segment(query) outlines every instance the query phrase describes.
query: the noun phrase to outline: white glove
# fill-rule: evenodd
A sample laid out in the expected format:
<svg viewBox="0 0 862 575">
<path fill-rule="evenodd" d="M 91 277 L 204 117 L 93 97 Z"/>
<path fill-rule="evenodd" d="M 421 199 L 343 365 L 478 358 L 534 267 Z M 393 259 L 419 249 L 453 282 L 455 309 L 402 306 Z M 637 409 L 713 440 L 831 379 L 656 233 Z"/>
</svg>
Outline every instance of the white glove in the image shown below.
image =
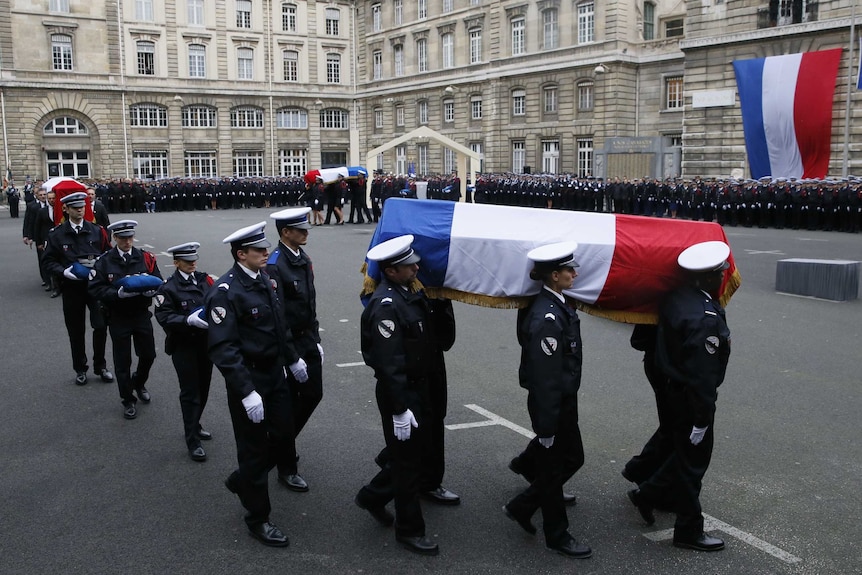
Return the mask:
<svg viewBox="0 0 862 575">
<path fill-rule="evenodd" d="M 396 438 L 400 441 L 405 441 L 409 439 L 411 435 L 412 427 L 418 427 L 418 424 L 411 410 L 409 409 L 398 415 L 393 415 L 394 433 Z"/>
<path fill-rule="evenodd" d="M 297 362 L 292 364 L 288 366 L 291 372 L 294 377 L 299 383 L 305 383 L 308 379 L 307 364 L 301 357 Z"/>
<path fill-rule="evenodd" d="M 552 436 L 548 437 L 539 437 L 538 440 L 541 446 L 547 449 L 551 448 L 554 442 L 555 436 Z"/>
<path fill-rule="evenodd" d="M 125 292 L 124 288 L 121 286 L 118 291 L 118 297 L 121 298 L 129 298 L 134 297 L 139 295 L 141 294 L 135 293 L 131 293 Z"/>
<path fill-rule="evenodd" d="M 72 271 L 72 266 L 70 266 L 63 270 L 63 276 L 68 279 L 77 281 L 81 281 L 81 278 L 77 277 Z"/>
<path fill-rule="evenodd" d="M 205 330 L 208 329 L 208 322 L 201 318 L 198 312 L 193 312 L 186 318 L 186 322 L 189 326 Z"/>
<path fill-rule="evenodd" d="M 700 428 L 693 426 L 690 436 L 690 440 L 691 444 L 696 446 L 701 442 L 709 426 Z"/>
<path fill-rule="evenodd" d="M 156 295 L 157 291 L 156 289 L 153 289 L 142 292 L 142 295 L 146 297 L 152 297 Z"/>
<path fill-rule="evenodd" d="M 324 351 L 322 345 L 319 343 L 317 343 L 317 346 L 321 360 L 321 364 L 323 364 L 324 360 Z"/>
<path fill-rule="evenodd" d="M 255 391 L 253 391 L 241 400 L 250 420 L 254 423 L 260 423 L 264 418 L 264 408 L 261 396 Z"/>
</svg>

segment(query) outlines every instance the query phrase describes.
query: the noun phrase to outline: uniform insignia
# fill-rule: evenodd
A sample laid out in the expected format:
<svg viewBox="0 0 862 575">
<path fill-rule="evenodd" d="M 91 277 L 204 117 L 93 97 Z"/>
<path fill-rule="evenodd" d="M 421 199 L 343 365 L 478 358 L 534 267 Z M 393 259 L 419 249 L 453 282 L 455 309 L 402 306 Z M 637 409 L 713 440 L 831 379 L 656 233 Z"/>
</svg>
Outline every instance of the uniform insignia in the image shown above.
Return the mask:
<svg viewBox="0 0 862 575">
<path fill-rule="evenodd" d="M 256 307 L 255 307 L 251 309 L 250 312 L 251 313 L 253 318 L 257 319 L 259 315 L 259 309 Z"/>
<path fill-rule="evenodd" d="M 164 295 L 160 294 L 159 294 L 155 296 L 154 303 L 157 308 L 158 307 L 164 302 Z"/>
<path fill-rule="evenodd" d="M 392 299 L 391 297 L 384 297 L 386 298 L 382 298 L 380 303 L 383 304 L 391 304 L 393 300 Z"/>
<path fill-rule="evenodd" d="M 556 339 L 552 337 L 546 337 L 542 339 L 540 345 L 543 352 L 544 353 L 549 356 L 553 355 L 557 349 L 558 343 Z"/>
<path fill-rule="evenodd" d="M 226 316 L 226 312 L 225 308 L 221 307 L 216 307 L 211 310 L 211 315 L 210 313 L 212 319 L 215 324 L 220 324 L 224 320 Z"/>
<path fill-rule="evenodd" d="M 217 286 L 217 289 L 223 289 L 223 291 L 228 291 L 229 289 L 229 284 L 227 283 L 222 283 Z"/>
<path fill-rule="evenodd" d="M 544 317 L 546 320 L 555 321 L 556 319 L 555 315 L 554 314 L 549 312 L 550 313 L 546 313 Z"/>
<path fill-rule="evenodd" d="M 278 288 L 277 282 L 276 279 L 272 278 L 270 278 L 270 282 L 273 289 L 273 290 L 277 290 Z"/>
<path fill-rule="evenodd" d="M 96 270 L 95 269 L 91 269 L 88 275 L 89 280 L 91 280 L 95 278 L 97 274 Z"/>
<path fill-rule="evenodd" d="M 381 320 L 378 324 L 378 330 L 383 337 L 388 339 L 394 334 L 395 328 L 395 323 L 391 320 Z"/>
<path fill-rule="evenodd" d="M 717 351 L 720 344 L 720 339 L 716 336 L 709 336 L 706 340 L 705 345 L 705 349 L 710 355 L 714 355 Z"/>
</svg>

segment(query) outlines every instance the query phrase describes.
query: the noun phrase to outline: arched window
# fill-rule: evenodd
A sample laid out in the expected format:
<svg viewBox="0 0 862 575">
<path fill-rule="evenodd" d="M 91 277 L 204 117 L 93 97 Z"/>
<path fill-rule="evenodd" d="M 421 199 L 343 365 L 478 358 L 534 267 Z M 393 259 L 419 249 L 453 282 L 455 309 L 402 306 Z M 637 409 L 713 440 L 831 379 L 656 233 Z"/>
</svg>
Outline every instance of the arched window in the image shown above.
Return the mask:
<svg viewBox="0 0 862 575">
<path fill-rule="evenodd" d="M 81 122 L 75 118 L 71 117 L 58 117 L 48 122 L 45 126 L 43 131 L 44 135 L 88 135 L 87 127 Z"/>
</svg>

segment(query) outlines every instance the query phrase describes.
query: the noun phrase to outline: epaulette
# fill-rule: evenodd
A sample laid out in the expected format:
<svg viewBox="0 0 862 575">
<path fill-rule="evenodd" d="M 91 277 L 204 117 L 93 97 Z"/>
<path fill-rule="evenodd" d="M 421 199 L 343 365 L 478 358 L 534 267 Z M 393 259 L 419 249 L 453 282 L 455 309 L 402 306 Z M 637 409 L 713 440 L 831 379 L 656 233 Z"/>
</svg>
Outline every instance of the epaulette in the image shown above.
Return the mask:
<svg viewBox="0 0 862 575">
<path fill-rule="evenodd" d="M 277 262 L 280 251 L 279 249 L 275 249 L 270 255 L 269 259 L 267 260 L 267 264 L 270 265 L 275 265 Z"/>
<path fill-rule="evenodd" d="M 391 305 L 393 301 L 393 299 L 392 298 L 387 296 L 381 299 L 380 302 L 381 305 Z"/>
<path fill-rule="evenodd" d="M 547 320 L 552 321 L 556 321 L 556 316 L 552 313 L 549 312 L 545 314 L 544 318 Z"/>
</svg>

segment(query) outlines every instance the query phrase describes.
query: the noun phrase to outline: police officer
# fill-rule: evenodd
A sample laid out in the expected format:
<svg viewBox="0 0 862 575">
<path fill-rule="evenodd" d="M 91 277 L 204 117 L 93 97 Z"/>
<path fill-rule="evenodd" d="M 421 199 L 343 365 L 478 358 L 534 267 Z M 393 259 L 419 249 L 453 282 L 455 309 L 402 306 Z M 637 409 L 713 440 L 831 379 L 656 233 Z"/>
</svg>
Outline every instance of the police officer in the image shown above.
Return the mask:
<svg viewBox="0 0 862 575">
<path fill-rule="evenodd" d="M 528 409 L 534 431 L 542 450 L 537 459 L 534 479 L 527 489 L 503 506 L 503 513 L 532 535 L 537 531 L 531 520 L 536 511 L 541 507 L 546 547 L 559 553 L 574 558 L 589 558 L 592 553 L 590 547 L 576 541 L 569 532 L 562 487 L 569 471 L 579 469 L 584 463 L 584 452 L 578 422 L 577 392 L 580 386 L 582 359 L 582 346 L 579 318 L 574 308 L 567 304 L 562 290 L 571 289 L 576 275 L 575 242 L 562 242 L 539 247 L 526 254 L 533 263 L 530 279 L 542 281 L 541 289 L 527 309 L 518 314 L 518 340 L 522 350 L 519 377 L 520 385 L 528 390 Z"/>
<path fill-rule="evenodd" d="M 167 252 L 173 254 L 175 271 L 158 289 L 154 301 L 154 316 L 166 332 L 165 351 L 171 358 L 177 374 L 180 390 L 179 400 L 183 419 L 185 440 L 189 455 L 192 460 L 201 462 L 206 460 L 206 453 L 200 441 L 213 439 L 211 433 L 203 429 L 200 423 L 201 415 L 206 405 L 209 393 L 213 366 L 208 354 L 207 323 L 206 316 L 202 314 L 205 297 L 213 283 L 211 276 L 196 270 L 199 242 L 190 242 L 168 248 Z"/>
<path fill-rule="evenodd" d="M 207 294 L 205 307 L 209 331 L 209 356 L 224 377 L 227 389 L 227 398 L 237 449 L 238 468 L 225 480 L 226 487 L 237 495 L 247 511 L 245 522 L 251 535 L 267 546 L 286 547 L 290 542 L 282 531 L 270 521 L 271 506 L 268 491 L 268 472 L 275 465 L 280 470 L 295 463 L 291 395 L 285 369 L 286 364 L 296 380 L 303 384 L 308 378 L 306 364 L 293 347 L 291 331 L 285 323 L 276 292 L 265 269 L 270 245 L 264 233 L 265 221 L 240 229 L 223 240 L 231 249 L 234 265 L 220 277 L 219 283 Z"/>
<path fill-rule="evenodd" d="M 387 459 L 376 476 L 360 490 L 355 499 L 356 504 L 369 512 L 380 524 L 391 525 L 394 519 L 396 541 L 412 552 L 429 555 L 439 554 L 438 545 L 426 537 L 420 501 L 420 484 L 423 460 L 429 452 L 431 443 L 430 386 L 427 374 L 435 358 L 429 325 L 429 304 L 424 292 L 413 290 L 421 257 L 412 249 L 413 235 L 403 235 L 378 244 L 367 253 L 367 258 L 379 265 L 381 280 L 361 316 L 361 349 L 366 364 L 373 368 L 377 382 L 376 395 L 386 446 L 385 455 Z M 393 497 L 395 502 L 395 518 L 384 508 Z"/>
<path fill-rule="evenodd" d="M 90 282 L 90 291 L 102 304 L 107 313 L 118 387 L 126 419 L 133 419 L 137 416 L 136 403 L 138 399 L 145 404 L 150 403 L 151 397 L 145 386 L 156 355 L 150 308 L 152 299 L 163 280 L 154 255 L 133 246 L 137 222 L 133 220 L 121 220 L 108 226 L 116 246 L 97 260 L 94 267 L 95 273 Z M 132 373 L 132 344 L 139 359 L 136 370 Z"/>
<path fill-rule="evenodd" d="M 667 297 L 660 307 L 656 351 L 656 365 L 668 380 L 668 397 L 671 413 L 671 429 L 674 451 L 662 467 L 628 495 L 648 525 L 654 522 L 652 509 L 669 492 L 673 492 L 676 517 L 673 540 L 674 546 L 702 551 L 716 551 L 724 548 L 724 542 L 704 532 L 704 522 L 699 497 L 703 477 L 710 463 L 714 437 L 713 431 L 717 390 L 724 378 L 730 352 L 730 334 L 723 309 L 716 299 L 728 266 L 729 247 L 723 242 L 713 241 L 696 244 L 684 250 L 678 257 L 678 264 L 687 274 L 687 282 Z"/>
<path fill-rule="evenodd" d="M 71 348 L 73 367 L 76 373 L 75 384 L 86 385 L 88 371 L 85 337 L 85 315 L 88 308 L 90 313 L 90 323 L 93 330 L 92 340 L 94 372 L 105 382 L 113 382 L 114 376 L 107 368 L 105 353 L 107 338 L 107 329 L 104 318 L 97 301 L 88 291 L 88 281 L 98 257 L 111 248 L 106 229 L 84 220 L 86 193 L 80 192 L 67 195 L 61 200 L 68 220 L 48 233 L 42 264 L 49 276 L 55 276 L 62 285 L 63 314 Z"/>
<path fill-rule="evenodd" d="M 297 353 L 306 362 L 308 378 L 304 383 L 299 383 L 295 378 L 289 377 L 292 399 L 295 437 L 299 435 L 322 398 L 322 365 L 324 354 L 319 333 L 319 324 L 316 312 L 316 294 L 312 261 L 302 247 L 306 244 L 311 226 L 308 221 L 308 215 L 311 211 L 310 207 L 298 208 L 289 208 L 272 214 L 279 236 L 279 244 L 267 260 L 267 271 L 276 288 L 286 325 L 290 328 Z M 279 479 L 288 489 L 299 492 L 309 491 L 307 483 L 298 473 L 294 457 L 294 463 L 280 470 Z"/>
</svg>

